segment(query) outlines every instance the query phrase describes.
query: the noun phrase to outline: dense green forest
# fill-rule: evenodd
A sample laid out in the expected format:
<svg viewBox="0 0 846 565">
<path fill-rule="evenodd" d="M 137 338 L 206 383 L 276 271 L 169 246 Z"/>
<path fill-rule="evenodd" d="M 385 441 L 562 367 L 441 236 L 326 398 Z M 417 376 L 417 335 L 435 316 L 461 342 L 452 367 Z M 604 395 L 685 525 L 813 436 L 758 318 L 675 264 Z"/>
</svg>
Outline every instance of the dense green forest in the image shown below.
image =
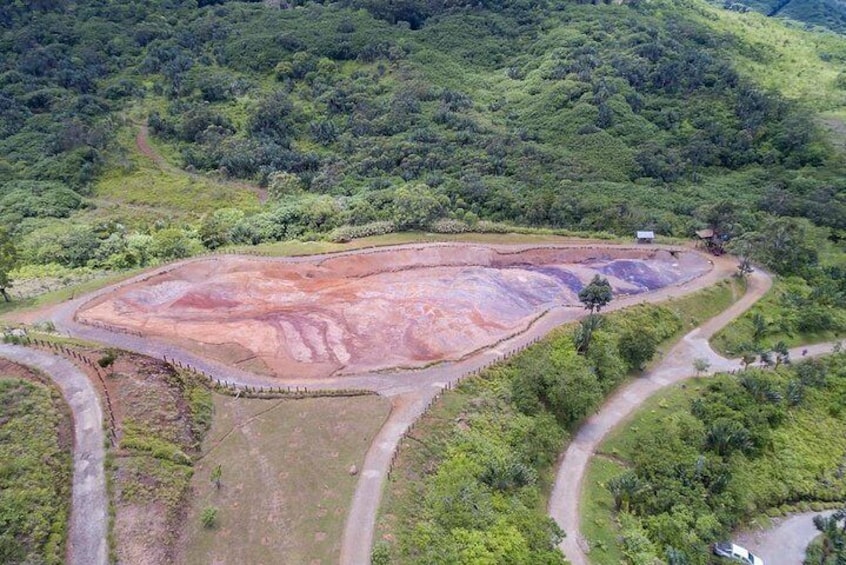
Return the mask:
<svg viewBox="0 0 846 565">
<path fill-rule="evenodd" d="M 843 33 L 846 29 L 846 2 L 838 0 L 726 0 L 720 4 L 727 9 L 736 11 L 755 10 L 772 17 L 778 17 L 790 22 L 802 24 L 810 29 L 817 28 L 824 28 Z"/>
<path fill-rule="evenodd" d="M 225 245 L 314 237 L 345 225 L 358 226 L 351 235 L 437 226 L 454 232 L 473 228 L 480 219 L 526 225 L 628 234 L 636 228 L 652 228 L 665 235 L 685 236 L 720 219 L 728 237 L 766 228 L 775 216 L 806 217 L 837 241 L 846 226 L 846 201 L 841 157 L 815 118 L 821 111 L 836 128 L 844 102 L 846 41 L 832 35 L 789 30 L 755 13 L 741 14 L 695 2 L 585 5 L 575 2 L 438 3 L 357 1 L 272 8 L 263 3 L 154 0 L 119 5 L 98 0 L 9 2 L 0 7 L 0 217 L 17 243 L 19 263 L 95 269 L 133 267 Z M 164 162 L 157 169 L 134 141 L 143 124 L 149 124 L 151 151 Z M 791 95 L 809 80 L 823 81 L 806 100 Z M 813 79 L 791 80 L 798 65 L 815 70 Z M 249 186 L 266 188 L 268 201 L 260 205 Z M 786 34 L 784 41 L 766 43 L 774 30 Z"/>
<path fill-rule="evenodd" d="M 604 484 L 613 499 L 619 530 L 616 534 L 624 556 L 632 563 L 653 563 L 656 557 L 672 562 L 708 563 L 708 543 L 727 536 L 742 520 L 775 509 L 819 509 L 824 505 L 839 504 L 846 494 L 843 471 L 846 442 L 842 433 L 846 387 L 846 360 L 842 353 L 820 360 L 806 360 L 767 371 L 749 369 L 736 375 L 721 375 L 688 387 L 672 389 L 650 403 L 617 438 L 601 448 L 617 470 Z"/>
</svg>

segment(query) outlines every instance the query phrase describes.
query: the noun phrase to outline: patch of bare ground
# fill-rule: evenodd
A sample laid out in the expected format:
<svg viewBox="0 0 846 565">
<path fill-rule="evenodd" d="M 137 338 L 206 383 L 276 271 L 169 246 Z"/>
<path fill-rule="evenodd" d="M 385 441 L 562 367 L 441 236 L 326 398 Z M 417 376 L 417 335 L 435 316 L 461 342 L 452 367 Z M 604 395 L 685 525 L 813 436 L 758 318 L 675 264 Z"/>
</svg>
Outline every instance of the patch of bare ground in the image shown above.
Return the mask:
<svg viewBox="0 0 846 565">
<path fill-rule="evenodd" d="M 216 396 L 214 423 L 204 443 L 202 456 L 196 464 L 192 481 L 193 501 L 187 516 L 180 552 L 176 556 L 176 562 L 192 564 L 258 564 L 291 563 L 328 564 L 338 562 L 344 521 L 366 450 L 390 411 L 390 401 L 376 395 L 341 399 L 317 398 L 294 400 L 263 400 Z M 209 508 L 216 509 L 216 521 L 210 528 L 202 524 L 202 513 Z M 220 487 L 212 479 L 212 472 L 220 467 Z"/>
<path fill-rule="evenodd" d="M 173 563 L 178 534 L 185 517 L 190 494 L 190 480 L 193 473 L 193 457 L 199 453 L 199 445 L 211 414 L 211 393 L 190 375 L 178 373 L 162 362 L 133 354 L 119 353 L 105 380 L 115 409 L 119 441 L 110 470 L 115 517 L 113 532 L 118 563 L 155 565 Z"/>
</svg>

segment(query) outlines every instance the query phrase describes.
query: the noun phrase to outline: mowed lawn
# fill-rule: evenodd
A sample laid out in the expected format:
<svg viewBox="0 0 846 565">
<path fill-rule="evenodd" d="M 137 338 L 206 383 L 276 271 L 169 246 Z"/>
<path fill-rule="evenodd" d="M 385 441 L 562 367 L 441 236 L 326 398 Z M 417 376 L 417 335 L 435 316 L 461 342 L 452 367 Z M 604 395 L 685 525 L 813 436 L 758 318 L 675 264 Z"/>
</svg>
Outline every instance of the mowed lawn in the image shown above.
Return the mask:
<svg viewBox="0 0 846 565">
<path fill-rule="evenodd" d="M 349 474 L 352 464 L 361 469 L 366 450 L 391 410 L 389 400 L 376 396 L 290 400 L 249 400 L 215 395 L 215 420 L 204 444 L 204 457 L 196 463 L 192 484 L 194 495 L 185 528 L 181 561 L 190 564 L 329 564 L 338 562 L 344 522 L 358 477 Z M 217 508 L 216 524 L 211 529 L 202 525 L 201 512 L 210 507 Z M 218 490 L 210 475 L 219 464 L 221 468 L 221 486 Z"/>
</svg>

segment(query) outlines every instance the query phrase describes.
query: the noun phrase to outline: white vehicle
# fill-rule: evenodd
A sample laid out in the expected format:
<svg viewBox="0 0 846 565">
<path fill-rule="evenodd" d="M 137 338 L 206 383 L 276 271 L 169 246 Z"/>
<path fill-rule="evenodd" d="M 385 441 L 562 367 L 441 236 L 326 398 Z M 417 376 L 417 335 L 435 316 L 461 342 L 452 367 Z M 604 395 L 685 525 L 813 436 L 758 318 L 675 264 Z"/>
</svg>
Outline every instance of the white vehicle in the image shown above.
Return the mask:
<svg viewBox="0 0 846 565">
<path fill-rule="evenodd" d="M 719 556 L 724 557 L 749 565 L 764 565 L 764 561 L 759 557 L 753 554 L 746 549 L 742 547 L 729 542 L 722 542 L 714 545 L 713 550 L 714 554 Z"/>
</svg>

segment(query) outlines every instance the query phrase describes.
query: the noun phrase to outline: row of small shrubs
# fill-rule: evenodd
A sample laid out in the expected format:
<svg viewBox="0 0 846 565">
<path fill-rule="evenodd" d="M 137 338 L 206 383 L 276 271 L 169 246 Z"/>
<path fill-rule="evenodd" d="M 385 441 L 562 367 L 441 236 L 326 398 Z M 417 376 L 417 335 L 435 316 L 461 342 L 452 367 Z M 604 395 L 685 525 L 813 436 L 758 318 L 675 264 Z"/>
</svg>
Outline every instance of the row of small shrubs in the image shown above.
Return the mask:
<svg viewBox="0 0 846 565">
<path fill-rule="evenodd" d="M 355 239 L 387 234 L 396 231 L 396 226 L 394 222 L 390 221 L 377 221 L 361 225 L 347 225 L 341 226 L 333 230 L 328 234 L 327 239 L 332 242 L 339 243 L 345 243 Z"/>
</svg>

